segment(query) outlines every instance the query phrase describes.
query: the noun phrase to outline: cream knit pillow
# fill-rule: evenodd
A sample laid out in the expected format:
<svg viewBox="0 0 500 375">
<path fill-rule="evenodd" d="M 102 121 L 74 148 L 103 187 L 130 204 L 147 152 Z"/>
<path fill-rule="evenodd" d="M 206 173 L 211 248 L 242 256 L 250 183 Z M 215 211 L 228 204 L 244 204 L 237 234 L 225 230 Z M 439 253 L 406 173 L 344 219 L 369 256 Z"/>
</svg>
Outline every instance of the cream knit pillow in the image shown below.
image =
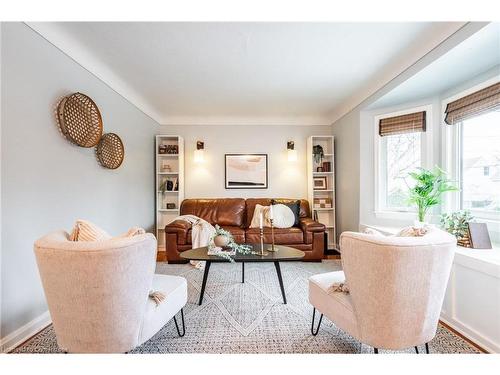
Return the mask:
<svg viewBox="0 0 500 375">
<path fill-rule="evenodd" d="M 263 206 L 259 204 L 256 204 L 250 226 L 250 228 L 259 228 L 260 226 L 260 217 L 262 213 L 263 219 L 263 227 L 269 227 L 271 226 L 268 217 L 269 206 Z"/>
<path fill-rule="evenodd" d="M 79 219 L 81 220 L 77 220 L 72 231 L 70 235 L 70 241 L 100 241 L 107 240 L 113 238 L 109 234 L 94 224 L 88 221 Z"/>
</svg>

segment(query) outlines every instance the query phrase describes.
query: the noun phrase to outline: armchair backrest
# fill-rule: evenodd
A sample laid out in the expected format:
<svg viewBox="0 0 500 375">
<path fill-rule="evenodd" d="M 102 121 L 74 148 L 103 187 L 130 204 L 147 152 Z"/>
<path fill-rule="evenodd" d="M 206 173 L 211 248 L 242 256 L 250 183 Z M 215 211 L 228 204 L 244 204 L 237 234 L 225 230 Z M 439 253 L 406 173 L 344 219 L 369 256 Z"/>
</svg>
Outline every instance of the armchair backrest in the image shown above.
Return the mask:
<svg viewBox="0 0 500 375">
<path fill-rule="evenodd" d="M 70 242 L 68 233 L 59 230 L 36 241 L 34 247 L 39 270 L 59 346 L 71 352 L 126 352 L 138 344 L 139 335 L 154 274 L 157 250 L 155 237 L 150 234 L 93 242 Z"/>
<path fill-rule="evenodd" d="M 378 348 L 396 349 L 418 345 L 430 341 L 435 335 L 455 251 L 456 238 L 447 233 L 437 229 L 433 229 L 423 237 L 388 237 L 349 232 L 342 233 L 340 241 L 343 267 L 348 284 L 362 342 Z"/>
</svg>

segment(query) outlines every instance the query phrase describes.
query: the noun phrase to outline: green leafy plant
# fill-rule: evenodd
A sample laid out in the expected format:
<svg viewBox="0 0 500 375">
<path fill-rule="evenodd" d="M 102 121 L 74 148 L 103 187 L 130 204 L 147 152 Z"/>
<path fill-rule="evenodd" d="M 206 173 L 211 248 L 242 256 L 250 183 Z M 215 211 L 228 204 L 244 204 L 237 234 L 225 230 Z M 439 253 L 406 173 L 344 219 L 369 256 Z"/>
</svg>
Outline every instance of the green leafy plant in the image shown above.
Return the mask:
<svg viewBox="0 0 500 375">
<path fill-rule="evenodd" d="M 441 227 L 449 233 L 453 235 L 458 239 L 465 238 L 468 232 L 468 223 L 474 219 L 470 211 L 465 210 L 463 211 L 459 211 L 448 214 L 446 213 L 441 215 L 440 221 Z"/>
<path fill-rule="evenodd" d="M 433 170 L 429 170 L 422 168 L 418 168 L 418 171 L 409 173 L 409 176 L 415 181 L 415 185 L 409 189 L 409 203 L 417 205 L 418 213 L 418 220 L 422 222 L 424 221 L 427 211 L 433 206 L 440 204 L 442 194 L 449 191 L 454 191 L 458 190 L 446 176 L 445 172 L 436 166 Z"/>
</svg>

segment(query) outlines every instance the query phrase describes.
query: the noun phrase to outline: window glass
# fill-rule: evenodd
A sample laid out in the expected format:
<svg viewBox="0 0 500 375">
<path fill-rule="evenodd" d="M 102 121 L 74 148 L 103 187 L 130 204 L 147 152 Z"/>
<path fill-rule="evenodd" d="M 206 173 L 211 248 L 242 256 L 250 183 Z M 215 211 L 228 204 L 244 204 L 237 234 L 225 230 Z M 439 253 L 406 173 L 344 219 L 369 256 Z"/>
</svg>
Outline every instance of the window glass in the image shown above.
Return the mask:
<svg viewBox="0 0 500 375">
<path fill-rule="evenodd" d="M 495 111 L 463 121 L 461 128 L 461 139 L 462 145 L 461 150 L 461 204 L 463 209 L 468 209 L 487 213 L 500 216 L 500 111 Z"/>
<path fill-rule="evenodd" d="M 411 206 L 407 203 L 409 186 L 413 182 L 408 177 L 408 173 L 421 166 L 421 143 L 422 133 L 417 132 L 415 133 L 408 133 L 383 137 L 381 139 L 381 166 L 382 170 L 381 177 L 382 198 L 385 202 L 385 209 L 394 210 L 409 210 Z"/>
</svg>

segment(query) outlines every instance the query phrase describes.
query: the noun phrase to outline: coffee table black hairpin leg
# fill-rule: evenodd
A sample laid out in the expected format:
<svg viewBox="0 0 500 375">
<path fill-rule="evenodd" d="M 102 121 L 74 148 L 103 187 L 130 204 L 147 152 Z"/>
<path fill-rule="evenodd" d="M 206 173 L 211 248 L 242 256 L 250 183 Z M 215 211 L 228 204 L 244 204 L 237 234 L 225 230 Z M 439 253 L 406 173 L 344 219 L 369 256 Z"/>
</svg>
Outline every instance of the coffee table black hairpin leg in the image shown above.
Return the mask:
<svg viewBox="0 0 500 375">
<path fill-rule="evenodd" d="M 246 282 L 245 281 L 245 264 L 246 263 L 242 262 L 242 283 Z"/>
<path fill-rule="evenodd" d="M 199 300 L 199 305 L 203 304 L 202 303 L 206 285 L 207 280 L 210 267 L 211 263 L 211 261 L 206 261 L 205 267 L 202 284 Z"/>
<path fill-rule="evenodd" d="M 282 295 L 284 304 L 287 304 L 287 302 L 284 288 L 283 281 L 281 273 L 280 266 L 278 261 L 275 261 L 274 264 L 275 265 L 278 278 Z"/>
</svg>

